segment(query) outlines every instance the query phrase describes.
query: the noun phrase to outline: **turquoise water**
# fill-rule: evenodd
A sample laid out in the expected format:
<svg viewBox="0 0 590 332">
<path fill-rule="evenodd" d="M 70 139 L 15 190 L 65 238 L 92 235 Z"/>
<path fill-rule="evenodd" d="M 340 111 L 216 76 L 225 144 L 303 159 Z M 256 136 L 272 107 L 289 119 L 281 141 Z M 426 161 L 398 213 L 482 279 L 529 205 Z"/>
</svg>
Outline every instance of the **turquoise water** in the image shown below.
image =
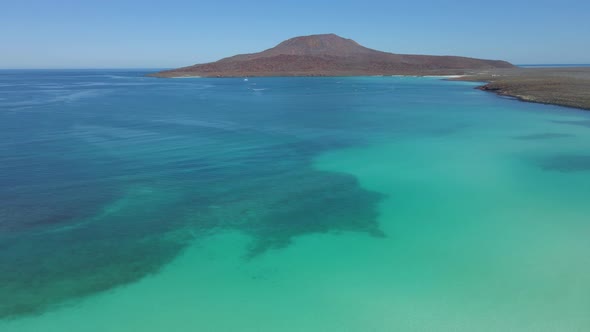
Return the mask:
<svg viewBox="0 0 590 332">
<path fill-rule="evenodd" d="M 142 71 L 0 71 L 0 331 L 185 331 L 585 331 L 590 329 L 590 241 L 589 206 L 586 201 L 590 190 L 590 113 L 551 106 L 524 103 L 472 89 L 475 84 L 427 78 L 376 77 L 332 78 L 168 79 L 145 78 Z"/>
</svg>

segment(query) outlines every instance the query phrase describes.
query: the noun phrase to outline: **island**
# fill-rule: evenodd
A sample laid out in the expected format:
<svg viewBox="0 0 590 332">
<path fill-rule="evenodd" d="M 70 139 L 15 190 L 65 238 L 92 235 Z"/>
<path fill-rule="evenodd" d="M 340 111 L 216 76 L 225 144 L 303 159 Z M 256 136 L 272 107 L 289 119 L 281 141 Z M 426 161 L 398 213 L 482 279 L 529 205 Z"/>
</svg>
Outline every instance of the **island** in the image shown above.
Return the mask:
<svg viewBox="0 0 590 332">
<path fill-rule="evenodd" d="M 158 72 L 151 75 L 158 77 L 244 77 L 267 76 L 361 76 L 384 75 L 463 75 L 465 69 L 480 69 L 515 68 L 512 64 L 505 61 L 495 60 L 487 60 L 455 56 L 442 56 L 395 54 L 375 50 L 365 47 L 350 39 L 346 39 L 334 34 L 319 34 L 321 35 L 302 36 L 289 39 L 274 47 L 258 53 L 235 55 L 215 62 L 196 65 Z"/>
<path fill-rule="evenodd" d="M 350 39 L 343 38 L 335 34 L 320 34 L 292 38 L 282 42 L 276 46 L 261 52 L 231 56 L 215 62 L 201 64 L 153 73 L 147 76 L 166 78 L 189 77 L 249 77 L 272 76 L 383 76 L 399 75 L 414 76 L 456 76 L 450 79 L 487 83 L 477 88 L 516 98 L 524 101 L 553 104 L 590 110 L 590 68 L 519 68 L 506 61 L 480 59 L 467 57 L 401 54 L 390 53 L 367 48 Z"/>
</svg>

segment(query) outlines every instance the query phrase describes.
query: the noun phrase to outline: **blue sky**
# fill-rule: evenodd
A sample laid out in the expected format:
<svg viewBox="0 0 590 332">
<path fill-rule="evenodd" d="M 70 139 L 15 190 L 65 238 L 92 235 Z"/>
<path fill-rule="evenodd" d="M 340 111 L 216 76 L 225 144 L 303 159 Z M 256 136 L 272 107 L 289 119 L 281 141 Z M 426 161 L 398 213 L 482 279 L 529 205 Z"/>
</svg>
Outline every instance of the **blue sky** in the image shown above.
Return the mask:
<svg viewBox="0 0 590 332">
<path fill-rule="evenodd" d="M 516 64 L 535 63 L 590 63 L 590 1 L 518 1 L 467 1 L 385 1 L 255 0 L 245 1 L 209 0 L 197 1 L 173 0 L 163 1 L 117 0 L 90 1 L 46 0 L 0 0 L 0 68 L 113 68 L 117 67 L 160 68 L 174 67 L 212 61 L 235 54 L 255 52 L 271 47 L 284 40 L 295 36 L 322 33 L 334 33 L 355 40 L 364 46 L 395 53 L 455 55 L 507 60 Z"/>
</svg>

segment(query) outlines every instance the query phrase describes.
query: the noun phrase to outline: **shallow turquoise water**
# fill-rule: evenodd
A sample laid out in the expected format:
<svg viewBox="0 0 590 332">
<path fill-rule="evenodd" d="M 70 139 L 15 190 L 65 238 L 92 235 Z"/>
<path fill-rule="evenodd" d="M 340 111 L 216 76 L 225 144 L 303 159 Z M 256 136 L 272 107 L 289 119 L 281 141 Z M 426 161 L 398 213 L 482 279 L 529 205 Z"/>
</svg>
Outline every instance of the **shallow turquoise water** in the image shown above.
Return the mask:
<svg viewBox="0 0 590 332">
<path fill-rule="evenodd" d="M 143 77 L 143 72 L 107 71 L 1 71 L 0 76 L 0 250 L 0 331 L 151 331 L 174 330 L 231 331 L 584 331 L 590 329 L 590 285 L 589 207 L 585 199 L 590 192 L 590 117 L 586 112 L 550 106 L 523 103 L 474 90 L 472 83 L 448 82 L 433 78 L 366 77 L 354 78 L 153 79 Z"/>
</svg>

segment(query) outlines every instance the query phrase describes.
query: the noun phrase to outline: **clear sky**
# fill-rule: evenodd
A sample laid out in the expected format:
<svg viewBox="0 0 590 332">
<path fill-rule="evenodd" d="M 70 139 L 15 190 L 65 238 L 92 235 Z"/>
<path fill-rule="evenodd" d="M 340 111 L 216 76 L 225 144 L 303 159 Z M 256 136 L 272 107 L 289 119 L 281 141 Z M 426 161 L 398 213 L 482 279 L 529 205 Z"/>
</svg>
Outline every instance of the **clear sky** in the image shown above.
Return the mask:
<svg viewBox="0 0 590 332">
<path fill-rule="evenodd" d="M 484 1 L 427 1 L 423 0 L 391 1 L 252 0 L 248 1 L 210 0 L 170 0 L 166 1 L 130 0 L 0 0 L 0 68 L 113 68 L 117 67 L 166 68 L 212 61 L 235 54 L 256 52 L 271 47 L 284 40 L 295 36 L 323 33 L 333 33 L 355 40 L 364 46 L 394 53 L 457 55 L 506 60 L 518 64 L 551 63 L 590 63 L 590 0 Z"/>
</svg>

